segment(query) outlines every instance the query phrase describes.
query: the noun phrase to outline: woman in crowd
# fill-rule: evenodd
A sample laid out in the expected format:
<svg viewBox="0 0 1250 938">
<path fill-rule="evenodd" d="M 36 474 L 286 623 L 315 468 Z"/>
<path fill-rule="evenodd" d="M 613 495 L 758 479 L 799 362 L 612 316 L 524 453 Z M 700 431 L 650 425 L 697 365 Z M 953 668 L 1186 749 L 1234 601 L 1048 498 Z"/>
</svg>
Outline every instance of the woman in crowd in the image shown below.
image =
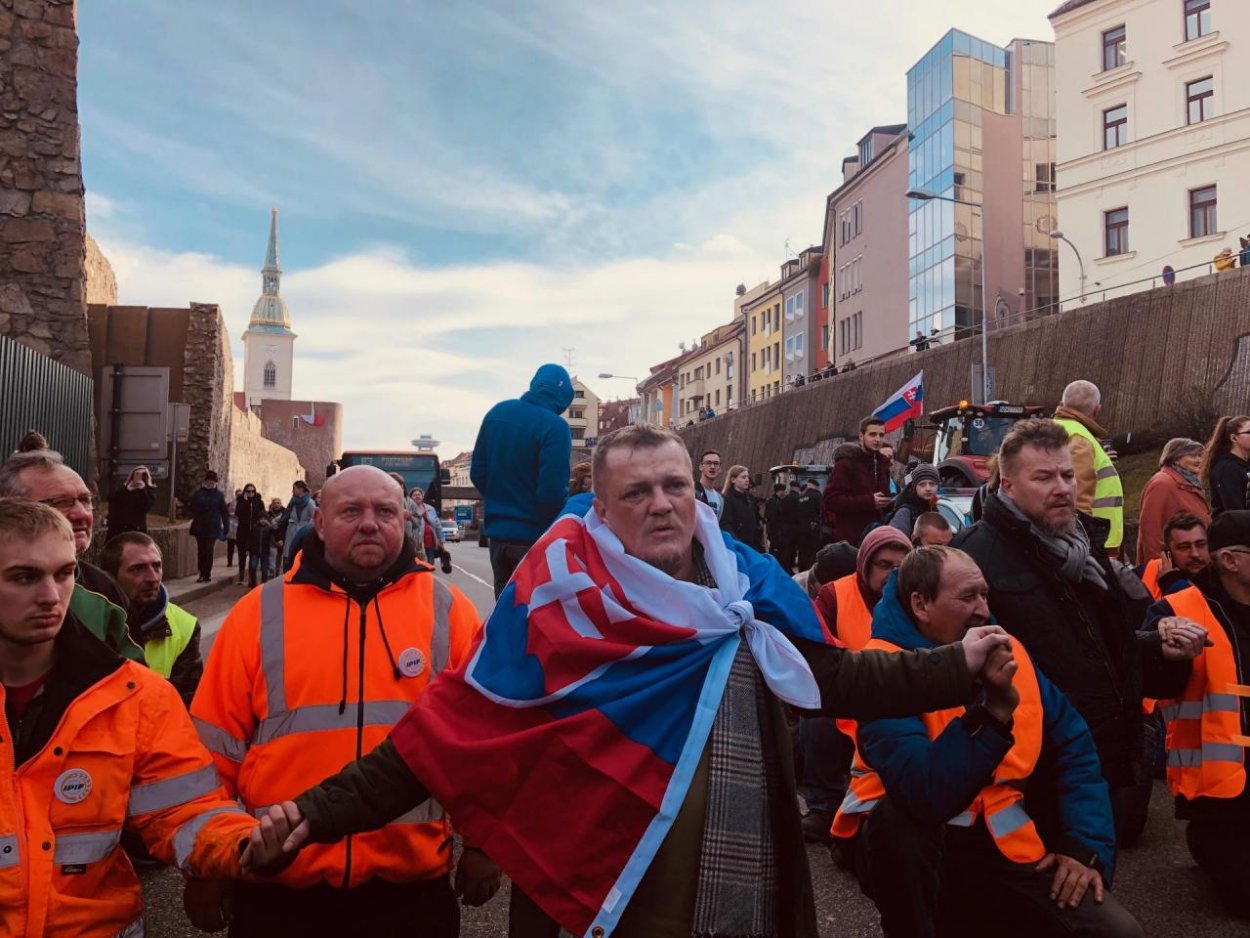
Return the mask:
<svg viewBox="0 0 1250 938">
<path fill-rule="evenodd" d="M 234 508 L 235 514 L 234 523 L 238 554 L 238 583 L 243 584 L 245 575 L 250 571 L 249 586 L 256 586 L 256 562 L 249 563 L 249 557 L 253 556 L 254 530 L 262 518 L 268 516 L 263 498 L 258 492 L 254 484 L 247 483 L 237 498 Z"/>
<path fill-rule="evenodd" d="M 1206 499 L 1200 475 L 1204 450 L 1203 444 L 1191 439 L 1175 438 L 1168 441 L 1160 456 L 1158 472 L 1147 482 L 1142 494 L 1135 560 L 1140 565 L 1160 557 L 1163 550 L 1163 529 L 1169 519 L 1180 512 L 1190 512 L 1207 524 L 1211 522 L 1211 511 Z"/>
<path fill-rule="evenodd" d="M 748 468 L 740 464 L 730 467 L 722 492 L 724 499 L 724 507 L 720 521 L 720 527 L 736 539 L 757 550 L 763 550 L 763 541 L 760 521 L 753 497 L 750 493 L 751 481 Z"/>
<path fill-rule="evenodd" d="M 414 514 L 419 515 L 423 522 L 424 528 L 416 545 L 419 557 L 423 555 L 430 564 L 437 564 L 444 546 L 440 520 L 436 509 L 424 501 L 424 493 L 420 487 L 414 487 L 409 494 L 415 506 Z"/>
<path fill-rule="evenodd" d="M 125 483 L 117 488 L 110 496 L 108 505 L 107 534 L 109 538 L 128 531 L 147 533 L 146 517 L 155 502 L 155 490 L 149 470 L 146 466 L 139 466 L 131 471 Z"/>
<path fill-rule="evenodd" d="M 933 510 L 937 503 L 937 494 L 941 478 L 935 467 L 927 463 L 918 463 L 906 476 L 904 490 L 895 498 L 895 508 L 889 522 L 891 526 L 902 532 L 909 540 L 912 536 L 915 521 L 920 515 Z"/>
<path fill-rule="evenodd" d="M 1201 482 L 1209 489 L 1213 516 L 1229 510 L 1243 510 L 1248 507 L 1247 488 L 1250 483 L 1250 416 L 1221 417 L 1208 441 L 1201 464 L 1200 473 Z"/>
</svg>

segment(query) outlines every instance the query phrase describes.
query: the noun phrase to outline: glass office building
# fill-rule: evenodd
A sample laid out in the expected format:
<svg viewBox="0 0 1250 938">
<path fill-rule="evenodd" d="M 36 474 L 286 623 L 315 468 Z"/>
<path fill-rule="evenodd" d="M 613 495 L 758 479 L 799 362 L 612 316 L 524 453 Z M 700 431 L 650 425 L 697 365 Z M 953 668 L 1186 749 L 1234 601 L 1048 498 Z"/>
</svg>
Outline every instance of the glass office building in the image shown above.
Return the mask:
<svg viewBox="0 0 1250 938">
<path fill-rule="evenodd" d="M 1005 323 L 1025 312 L 1053 305 L 1057 292 L 1056 250 L 1047 233 L 1055 226 L 1053 44 L 1016 40 L 1006 49 L 952 29 L 908 73 L 909 187 L 986 207 L 991 232 L 1003 237 L 990 245 L 987 294 L 994 318 Z M 909 223 L 909 332 L 961 337 L 975 333 L 981 321 L 982 208 L 936 200 L 910 202 Z"/>
</svg>

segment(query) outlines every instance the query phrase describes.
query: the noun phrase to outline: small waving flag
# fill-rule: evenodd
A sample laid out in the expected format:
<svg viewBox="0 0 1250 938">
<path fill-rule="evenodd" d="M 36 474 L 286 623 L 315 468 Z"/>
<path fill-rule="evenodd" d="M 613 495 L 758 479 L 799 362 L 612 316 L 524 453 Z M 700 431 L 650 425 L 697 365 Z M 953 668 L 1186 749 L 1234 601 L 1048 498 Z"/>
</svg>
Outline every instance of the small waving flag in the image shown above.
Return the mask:
<svg viewBox="0 0 1250 938">
<path fill-rule="evenodd" d="M 905 421 L 923 415 L 923 369 L 910 380 L 910 381 L 888 398 L 886 402 L 876 409 L 872 415 L 884 420 L 886 432 L 890 432 L 902 426 Z"/>
</svg>

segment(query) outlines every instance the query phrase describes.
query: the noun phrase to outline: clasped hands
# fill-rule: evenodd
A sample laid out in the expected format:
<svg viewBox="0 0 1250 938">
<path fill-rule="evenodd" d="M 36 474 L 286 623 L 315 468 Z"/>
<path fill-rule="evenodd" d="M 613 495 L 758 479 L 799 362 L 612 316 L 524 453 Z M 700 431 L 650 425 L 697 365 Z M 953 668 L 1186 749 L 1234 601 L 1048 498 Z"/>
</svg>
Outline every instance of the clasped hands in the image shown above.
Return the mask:
<svg viewBox="0 0 1250 938">
<path fill-rule="evenodd" d="M 276 875 L 294 860 L 300 851 L 309 841 L 311 833 L 310 825 L 294 802 L 286 801 L 269 807 L 250 834 L 241 859 L 242 870 L 245 875 L 260 876 Z M 480 906 L 494 896 L 501 884 L 501 870 L 492 860 L 475 847 L 464 847 L 453 880 L 454 893 L 467 906 Z"/>
</svg>

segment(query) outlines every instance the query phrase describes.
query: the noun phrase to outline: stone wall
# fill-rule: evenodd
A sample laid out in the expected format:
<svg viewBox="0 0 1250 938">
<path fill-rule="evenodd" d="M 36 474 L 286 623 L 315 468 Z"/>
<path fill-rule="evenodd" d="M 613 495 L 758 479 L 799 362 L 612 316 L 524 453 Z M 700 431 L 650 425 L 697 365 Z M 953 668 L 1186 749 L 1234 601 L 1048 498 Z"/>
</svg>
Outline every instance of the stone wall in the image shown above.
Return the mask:
<svg viewBox="0 0 1250 938">
<path fill-rule="evenodd" d="M 118 286 L 112 266 L 100 249 L 98 243 L 87 233 L 86 240 L 85 287 L 86 303 L 91 304 L 118 305 Z"/>
<path fill-rule="evenodd" d="M 0 5 L 0 332 L 84 373 L 91 374 L 85 314 L 85 222 L 76 93 L 78 54 L 74 0 L 1 0 Z"/>
<path fill-rule="evenodd" d="M 184 503 L 200 484 L 207 470 L 213 469 L 223 480 L 229 470 L 229 455 L 233 406 L 233 367 L 229 339 L 219 307 L 211 304 L 192 303 L 190 307 L 186 343 L 184 352 L 182 401 L 190 405 L 189 441 L 178 446 L 176 494 Z"/>
<path fill-rule="evenodd" d="M 1081 377 L 1096 382 L 1103 392 L 1101 422 L 1113 433 L 1117 448 L 1126 453 L 1160 446 L 1169 436 L 1184 435 L 1204 439 L 1219 414 L 1250 411 L 1250 270 L 1238 269 L 1097 304 L 989 333 L 990 361 L 996 372 L 995 397 L 1017 403 L 1055 406 L 1066 383 Z M 803 387 L 681 431 L 693 454 L 708 448 L 718 449 L 729 463 L 743 463 L 756 473 L 793 460 L 829 462 L 834 442 L 854 437 L 858 423 L 923 368 L 926 409 L 933 410 L 969 397 L 972 365 L 980 360 L 980 341 L 964 340 L 916 354 L 905 354 Z"/>
<path fill-rule="evenodd" d="M 260 404 L 259 413 L 265 437 L 293 451 L 299 458 L 307 474 L 304 478 L 314 490 L 325 484 L 325 465 L 341 456 L 343 412 L 342 405 L 338 402 L 265 400 Z M 320 426 L 314 426 L 302 418 L 310 414 L 323 421 Z M 243 397 L 236 394 L 236 402 Z"/>
<path fill-rule="evenodd" d="M 296 453 L 264 437 L 262 421 L 257 415 L 232 406 L 232 412 L 228 471 L 223 478 L 222 487 L 228 496 L 248 483 L 255 485 L 267 504 L 273 497 L 280 497 L 285 504 L 291 496 L 291 486 L 294 481 L 307 478 L 305 469 Z"/>
</svg>

